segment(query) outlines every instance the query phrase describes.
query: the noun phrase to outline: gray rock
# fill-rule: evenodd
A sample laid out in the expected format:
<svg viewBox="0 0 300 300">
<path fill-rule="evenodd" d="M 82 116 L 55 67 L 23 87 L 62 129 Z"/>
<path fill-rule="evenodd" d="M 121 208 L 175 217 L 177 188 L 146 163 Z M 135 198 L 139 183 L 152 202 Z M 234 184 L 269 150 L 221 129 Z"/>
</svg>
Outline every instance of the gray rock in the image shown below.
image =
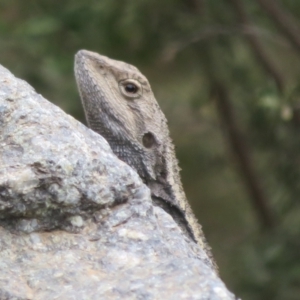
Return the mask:
<svg viewBox="0 0 300 300">
<path fill-rule="evenodd" d="M 148 188 L 142 182 L 136 172 L 124 163 L 117 159 L 104 139 L 46 100 L 24 81 L 17 79 L 7 70 L 0 66 L 0 253 L 0 299 L 219 299 L 234 299 L 212 268 L 209 260 L 203 250 L 185 238 L 172 218 L 160 208 L 153 205 Z"/>
</svg>

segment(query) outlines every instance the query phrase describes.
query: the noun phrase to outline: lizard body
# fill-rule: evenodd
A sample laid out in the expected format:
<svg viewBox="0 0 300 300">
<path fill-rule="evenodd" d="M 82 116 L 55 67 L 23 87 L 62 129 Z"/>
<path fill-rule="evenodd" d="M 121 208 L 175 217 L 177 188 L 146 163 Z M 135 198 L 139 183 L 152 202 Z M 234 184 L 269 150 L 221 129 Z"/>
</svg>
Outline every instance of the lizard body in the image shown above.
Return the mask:
<svg viewBox="0 0 300 300">
<path fill-rule="evenodd" d="M 173 144 L 170 138 L 167 121 L 156 100 L 146 77 L 140 73 L 136 67 L 123 62 L 114 60 L 90 51 L 80 50 L 75 57 L 75 75 L 86 117 L 89 127 L 101 135 L 107 140 L 115 154 L 122 160 L 135 169 L 146 185 L 150 188 L 153 201 L 167 211 L 179 225 L 185 234 L 204 249 L 214 264 L 209 247 L 205 240 L 202 230 L 189 205 L 182 187 L 178 165 Z"/>
</svg>

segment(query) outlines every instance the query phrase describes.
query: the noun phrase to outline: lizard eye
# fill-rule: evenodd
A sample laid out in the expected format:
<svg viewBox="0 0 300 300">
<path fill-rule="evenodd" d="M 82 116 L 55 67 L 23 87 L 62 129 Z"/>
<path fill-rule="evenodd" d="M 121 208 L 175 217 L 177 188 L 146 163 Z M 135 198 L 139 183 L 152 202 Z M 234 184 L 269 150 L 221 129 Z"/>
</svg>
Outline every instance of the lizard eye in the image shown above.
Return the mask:
<svg viewBox="0 0 300 300">
<path fill-rule="evenodd" d="M 138 91 L 138 87 L 135 85 L 131 83 L 127 83 L 124 87 L 126 92 L 129 93 L 133 94 L 137 92 Z"/>
<path fill-rule="evenodd" d="M 124 80 L 119 83 L 119 87 L 121 92 L 125 97 L 130 98 L 136 98 L 140 97 L 142 93 L 142 89 L 140 84 L 138 81 L 130 79 L 131 80 Z"/>
</svg>

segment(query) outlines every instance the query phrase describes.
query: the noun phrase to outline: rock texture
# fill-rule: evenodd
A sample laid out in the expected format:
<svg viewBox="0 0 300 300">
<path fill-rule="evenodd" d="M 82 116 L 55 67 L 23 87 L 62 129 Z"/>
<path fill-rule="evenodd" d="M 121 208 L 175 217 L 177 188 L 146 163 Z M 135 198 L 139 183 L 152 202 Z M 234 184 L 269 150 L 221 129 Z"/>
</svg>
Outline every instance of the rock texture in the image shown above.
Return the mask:
<svg viewBox="0 0 300 300">
<path fill-rule="evenodd" d="M 160 208 L 153 205 L 148 188 L 142 182 L 139 177 L 129 166 L 117 159 L 104 139 L 40 96 L 25 82 L 16 78 L 7 70 L 0 66 L 0 249 L 0 299 L 234 299 L 212 268 L 209 260 L 204 252 L 198 246 L 187 239 L 170 216 Z"/>
</svg>

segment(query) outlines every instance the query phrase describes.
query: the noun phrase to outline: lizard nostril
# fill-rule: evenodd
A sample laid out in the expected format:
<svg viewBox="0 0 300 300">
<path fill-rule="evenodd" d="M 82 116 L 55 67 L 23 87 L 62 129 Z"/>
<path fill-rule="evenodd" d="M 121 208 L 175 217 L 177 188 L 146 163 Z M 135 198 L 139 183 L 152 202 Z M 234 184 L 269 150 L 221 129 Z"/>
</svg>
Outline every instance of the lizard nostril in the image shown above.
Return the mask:
<svg viewBox="0 0 300 300">
<path fill-rule="evenodd" d="M 143 139 L 143 145 L 147 148 L 151 148 L 154 144 L 155 143 L 155 139 L 152 133 L 148 132 L 144 134 Z"/>
</svg>

